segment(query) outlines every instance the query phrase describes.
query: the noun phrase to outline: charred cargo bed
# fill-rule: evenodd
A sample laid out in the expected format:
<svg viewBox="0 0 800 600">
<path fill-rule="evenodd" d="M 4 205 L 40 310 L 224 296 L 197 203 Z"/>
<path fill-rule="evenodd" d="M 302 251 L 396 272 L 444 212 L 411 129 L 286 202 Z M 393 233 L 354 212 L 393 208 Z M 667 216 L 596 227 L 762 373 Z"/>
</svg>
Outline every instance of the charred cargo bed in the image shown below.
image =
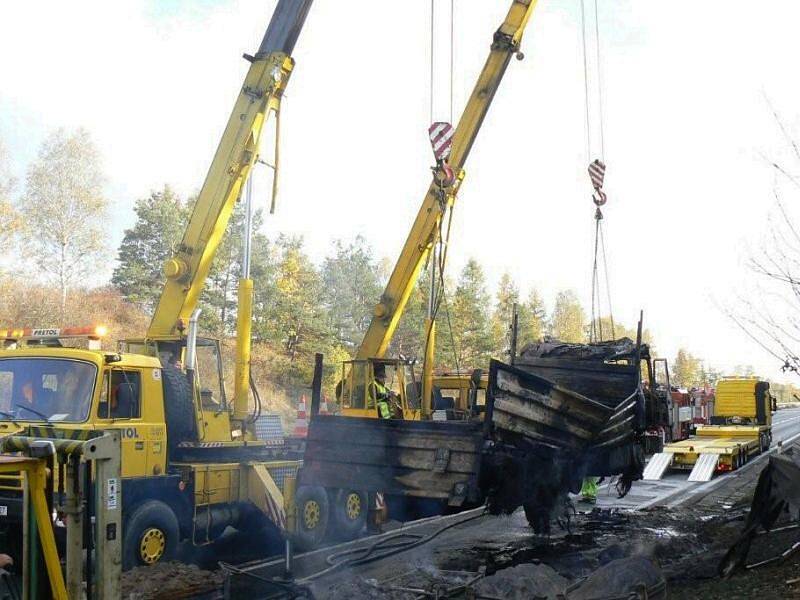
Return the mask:
<svg viewBox="0 0 800 600">
<path fill-rule="evenodd" d="M 445 500 L 451 505 L 460 506 L 466 501 L 472 503 L 482 500 L 477 489 L 482 441 L 481 423 L 472 421 L 413 421 L 320 415 L 316 415 L 310 424 L 303 466 L 299 478 L 300 485 L 317 485 L 329 488 L 352 489 L 383 492 L 387 494 Z"/>
<path fill-rule="evenodd" d="M 620 476 L 618 490 L 623 496 L 635 480 L 641 479 L 644 463 L 642 437 L 646 427 L 650 427 L 654 395 L 641 384 L 641 365 L 644 360 L 652 374 L 646 345 L 626 339 L 596 344 L 566 344 L 550 341 L 525 348 L 513 365 L 491 361 L 485 409 L 468 421 L 419 421 L 319 415 L 312 416 L 303 466 L 298 477 L 300 485 L 336 490 L 354 490 L 369 495 L 379 492 L 394 497 L 431 499 L 453 507 L 469 507 L 485 501 L 492 513 L 509 513 L 522 505 L 535 529 L 546 532 L 550 520 L 564 506 L 568 491 L 578 492 L 584 476 Z"/>
</svg>

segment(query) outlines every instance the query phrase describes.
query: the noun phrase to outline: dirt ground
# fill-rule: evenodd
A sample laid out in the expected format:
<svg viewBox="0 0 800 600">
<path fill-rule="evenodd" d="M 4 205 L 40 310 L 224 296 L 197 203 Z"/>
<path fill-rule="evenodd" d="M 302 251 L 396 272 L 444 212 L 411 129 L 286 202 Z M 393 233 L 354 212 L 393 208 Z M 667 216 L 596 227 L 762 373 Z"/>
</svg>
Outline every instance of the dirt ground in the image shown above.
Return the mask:
<svg viewBox="0 0 800 600">
<path fill-rule="evenodd" d="M 721 558 L 741 533 L 760 468 L 730 478 L 703 497 L 693 497 L 691 506 L 656 507 L 639 512 L 576 505 L 577 512 L 561 531 L 556 528 L 550 537 L 536 536 L 528 527 L 522 512 L 506 517 L 482 517 L 452 529 L 434 543 L 422 545 L 395 558 L 314 581 L 310 588 L 317 600 L 362 598 L 401 600 L 433 597 L 502 599 L 525 598 L 578 600 L 583 599 L 628 598 L 630 590 L 647 591 L 647 597 L 716 600 L 800 598 L 800 552 L 770 565 L 750 569 L 723 580 L 716 574 Z M 174 563 L 157 568 L 138 569 L 124 575 L 124 599 L 210 597 L 208 591 L 221 589 L 223 574 Z M 747 563 L 751 565 L 779 555 L 800 541 L 800 528 L 759 535 L 752 544 Z M 788 514 L 775 527 L 789 524 Z"/>
<path fill-rule="evenodd" d="M 194 565 L 189 565 L 177 562 L 170 562 L 149 567 L 139 567 L 124 573 L 122 579 L 122 598 L 126 600 L 149 600 L 194 598 L 198 596 L 221 588 L 225 575 L 220 571 L 205 571 Z"/>
</svg>

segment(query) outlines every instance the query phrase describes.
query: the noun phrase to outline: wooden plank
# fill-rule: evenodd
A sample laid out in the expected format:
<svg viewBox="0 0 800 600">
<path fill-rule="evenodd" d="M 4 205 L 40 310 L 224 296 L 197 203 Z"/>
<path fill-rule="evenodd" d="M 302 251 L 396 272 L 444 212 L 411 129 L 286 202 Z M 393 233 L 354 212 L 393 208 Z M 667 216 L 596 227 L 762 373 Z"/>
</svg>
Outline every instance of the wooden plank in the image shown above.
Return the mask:
<svg viewBox="0 0 800 600">
<path fill-rule="evenodd" d="M 340 445 L 333 445 L 315 446 L 306 450 L 305 462 L 332 463 L 337 463 L 345 469 L 348 464 L 368 466 L 380 466 L 399 467 L 411 469 L 434 470 L 435 452 L 428 450 L 421 450 L 405 449 L 399 452 L 396 448 L 378 449 L 365 448 L 361 445 L 345 448 Z M 447 467 L 448 472 L 469 474 L 475 472 L 479 456 L 478 452 L 468 453 L 451 453 Z"/>
<path fill-rule="evenodd" d="M 495 422 L 499 413 L 504 413 L 520 421 L 519 426 L 524 427 L 526 423 L 531 427 L 543 426 L 562 431 L 567 434 L 584 439 L 590 439 L 595 433 L 599 424 L 591 428 L 587 427 L 581 420 L 573 419 L 571 414 L 552 410 L 545 406 L 538 406 L 513 397 L 504 396 L 495 398 Z"/>
<path fill-rule="evenodd" d="M 560 389 L 556 386 L 552 387 L 547 395 L 538 393 L 525 385 L 529 383 L 525 381 L 523 376 L 498 369 L 496 386 L 499 390 L 507 392 L 531 402 L 540 404 L 558 412 L 570 415 L 573 420 L 586 422 L 588 424 L 599 425 L 603 423 L 611 416 L 612 412 L 609 408 L 586 397 Z"/>
</svg>

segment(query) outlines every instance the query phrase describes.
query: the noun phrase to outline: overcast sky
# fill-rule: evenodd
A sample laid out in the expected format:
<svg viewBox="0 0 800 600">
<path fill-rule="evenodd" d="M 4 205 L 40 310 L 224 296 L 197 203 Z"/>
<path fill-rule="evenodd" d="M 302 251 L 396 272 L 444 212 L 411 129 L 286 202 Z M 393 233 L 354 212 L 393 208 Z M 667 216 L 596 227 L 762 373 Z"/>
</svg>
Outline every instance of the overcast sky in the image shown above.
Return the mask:
<svg viewBox="0 0 800 600">
<path fill-rule="evenodd" d="M 661 353 L 671 357 L 682 345 L 720 369 L 751 363 L 764 376 L 780 378 L 773 359 L 753 344 L 716 309 L 753 278 L 743 264 L 766 230 L 775 174 L 760 156 L 785 157 L 784 143 L 764 100 L 765 92 L 795 132 L 800 94 L 796 62 L 800 52 L 800 3 L 792 1 L 705 0 L 701 2 L 599 0 L 608 203 L 605 222 L 615 317 L 632 325 L 641 307 Z M 88 128 L 104 156 L 114 214 L 110 224 L 113 249 L 133 219 L 132 202 L 168 182 L 185 195 L 199 189 L 247 67 L 240 55 L 256 50 L 276 0 L 117 0 L 109 1 L 4 3 L 0 20 L 0 135 L 12 152 L 16 175 L 21 178 L 47 132 L 60 126 Z M 380 256 L 396 257 L 429 182 L 430 0 L 316 0 L 295 52 L 297 64 L 284 105 L 281 188 L 277 216 L 266 219 L 265 232 L 303 234 L 312 257 L 319 261 L 335 238 L 364 234 Z M 471 154 L 455 215 L 450 268 L 454 276 L 469 256 L 484 264 L 491 284 L 506 270 L 527 290 L 535 284 L 551 303 L 556 291 L 571 287 L 589 305 L 593 211 L 586 169 L 587 157 L 579 0 L 541 0 L 523 39 L 524 61 L 513 61 Z M 509 0 L 455 0 L 454 103 L 459 114 L 485 59 L 491 37 L 508 8 Z M 448 106 L 446 69 L 437 70 L 436 107 Z M 435 57 L 443 66 L 448 23 L 441 18 Z M 267 203 L 268 177 L 261 172 L 255 183 L 261 201 Z M 433 117 L 448 118 L 446 107 Z"/>
</svg>

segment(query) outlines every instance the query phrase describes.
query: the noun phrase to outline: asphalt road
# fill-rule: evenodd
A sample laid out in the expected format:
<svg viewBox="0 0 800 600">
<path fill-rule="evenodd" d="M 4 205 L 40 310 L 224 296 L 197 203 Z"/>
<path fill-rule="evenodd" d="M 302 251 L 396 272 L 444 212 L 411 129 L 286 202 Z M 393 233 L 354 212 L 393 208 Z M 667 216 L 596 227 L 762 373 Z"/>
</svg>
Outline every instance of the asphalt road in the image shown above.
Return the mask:
<svg viewBox="0 0 800 600">
<path fill-rule="evenodd" d="M 685 502 L 693 496 L 705 493 L 720 484 L 724 478 L 733 476 L 733 474 L 717 476 L 708 483 L 688 482 L 689 472 L 673 472 L 667 474 L 659 481 L 637 481 L 625 498 L 619 499 L 612 485 L 603 484 L 599 490 L 597 505 L 603 507 L 634 508 L 645 508 L 656 505 L 674 506 Z M 752 460 L 738 471 L 754 469 L 763 464 L 764 457 L 777 450 L 780 441 L 786 444 L 800 436 L 800 408 L 778 410 L 773 416 L 773 443 L 770 451 Z"/>
</svg>

